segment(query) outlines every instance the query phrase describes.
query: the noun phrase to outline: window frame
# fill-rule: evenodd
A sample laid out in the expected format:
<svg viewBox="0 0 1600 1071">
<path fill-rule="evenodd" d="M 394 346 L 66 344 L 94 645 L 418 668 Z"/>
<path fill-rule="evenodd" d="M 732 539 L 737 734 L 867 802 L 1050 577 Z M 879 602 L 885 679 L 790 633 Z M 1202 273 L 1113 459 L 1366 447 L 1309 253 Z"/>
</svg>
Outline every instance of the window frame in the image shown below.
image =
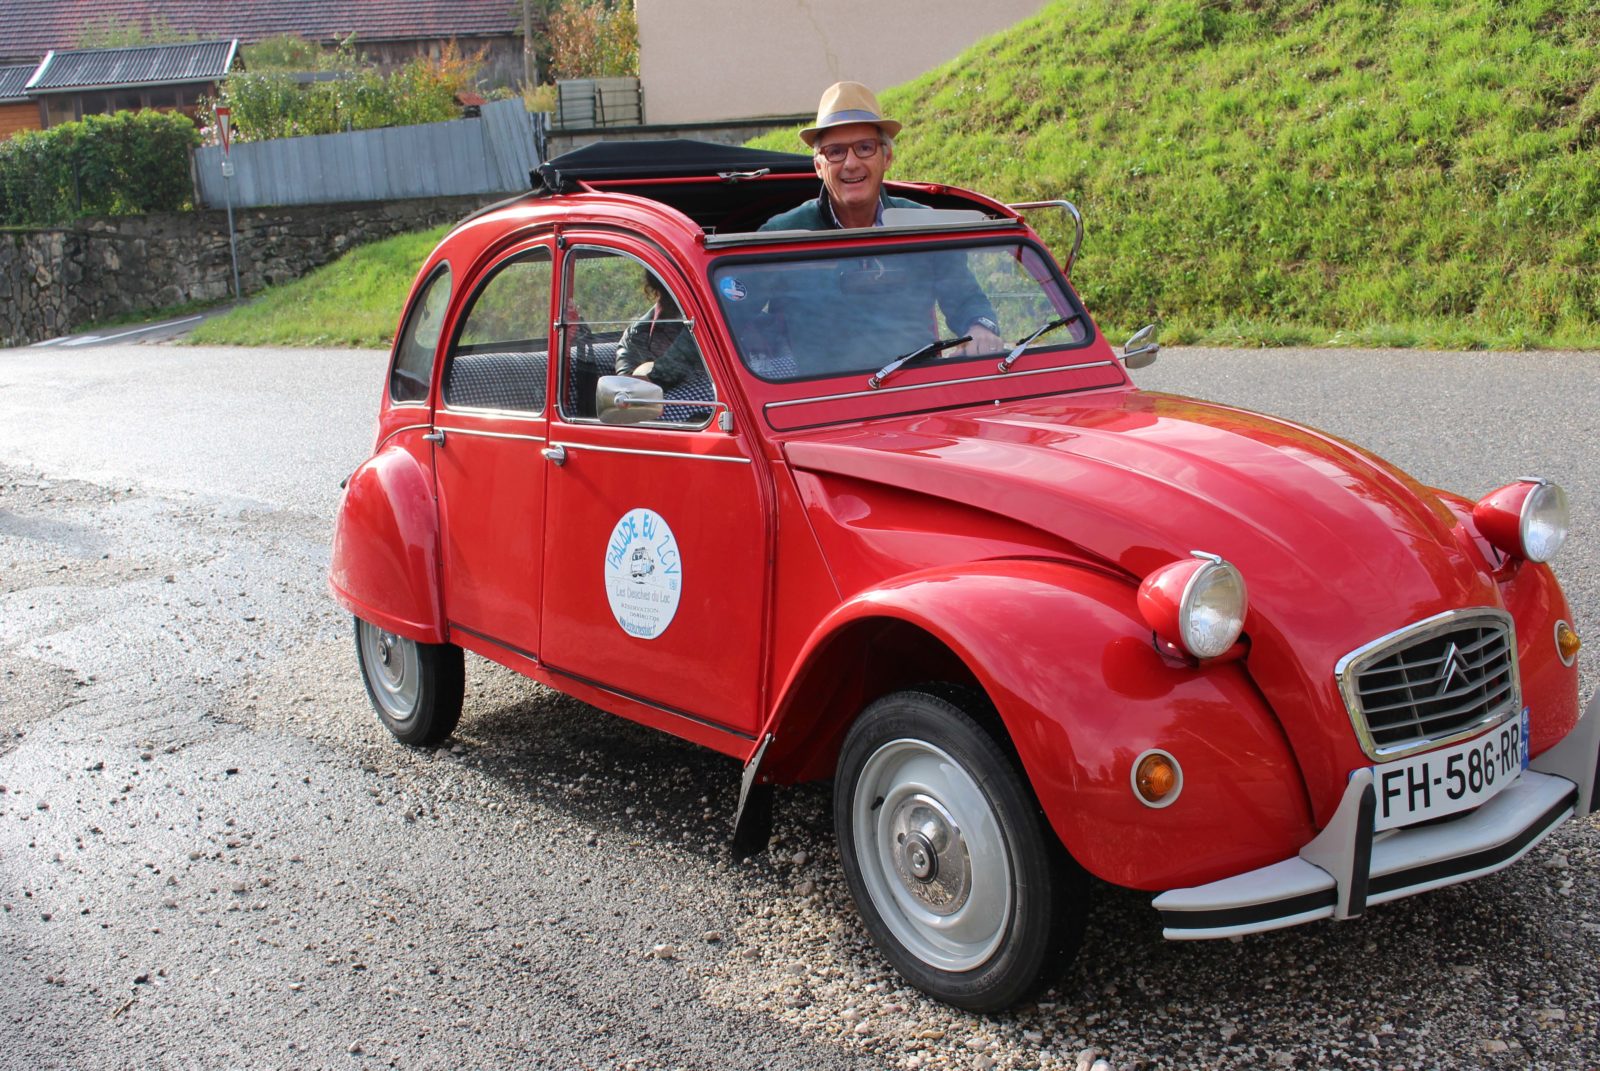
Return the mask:
<svg viewBox="0 0 1600 1071">
<path fill-rule="evenodd" d="M 729 267 L 814 260 L 842 260 L 908 252 L 966 250 L 1014 246 L 1030 248 L 1048 269 L 1051 278 L 1083 325 L 1086 335 L 1081 341 L 1063 343 L 1058 340 L 1043 343 L 1028 352 L 1075 351 L 1088 349 L 1097 336 L 1096 327 L 1085 306 L 1051 254 L 1038 242 L 1027 236 L 1009 234 L 1005 236 L 912 243 L 886 238 L 875 242 L 870 235 L 864 236 L 860 245 L 833 244 L 800 252 L 791 251 L 754 254 L 731 254 L 712 258 L 705 266 L 705 278 L 720 315 L 728 322 L 727 312 L 717 285 L 718 272 Z M 737 365 L 759 382 L 780 387 L 860 376 L 872 370 L 830 371 L 804 376 L 770 378 L 750 366 L 739 332 L 730 323 L 728 329 Z M 946 362 L 946 367 L 990 359 L 993 354 L 982 354 Z M 885 362 L 896 355 L 887 354 Z"/>
<path fill-rule="evenodd" d="M 550 411 L 550 342 L 554 339 L 551 300 L 556 290 L 556 258 L 548 235 L 541 235 L 527 244 L 520 244 L 480 272 L 474 281 L 471 290 L 459 303 L 459 310 L 450 329 L 438 377 L 438 408 L 445 412 L 509 417 L 519 419 L 546 419 Z M 491 284 L 515 264 L 537 258 L 542 254 L 549 266 L 551 278 L 542 320 L 546 333 L 546 368 L 542 403 L 537 410 L 448 404 L 445 397 L 448 378 L 456 356 L 462 352 L 460 340 L 478 302 Z M 464 352 L 505 352 L 503 348 L 481 350 L 470 348 Z M 490 343 L 473 343 L 469 347 L 497 345 Z"/>
<path fill-rule="evenodd" d="M 565 424 L 653 430 L 702 431 L 713 425 L 719 406 L 726 407 L 727 403 L 712 371 L 698 328 L 701 318 L 690 315 L 691 309 L 682 296 L 686 288 L 692 294 L 692 285 L 677 286 L 670 283 L 665 274 L 636 253 L 591 237 L 567 240 L 562 247 L 563 251 L 556 326 L 560 337 L 560 362 L 556 379 L 556 403 L 552 408 Z M 569 331 L 578 324 L 589 321 L 567 322 L 566 313 L 576 264 L 582 261 L 584 252 L 596 252 L 627 258 L 649 273 L 658 281 L 679 307 L 713 392 L 712 400 L 665 400 L 665 407 L 706 409 L 705 419 L 697 423 L 662 419 L 623 424 L 605 424 L 597 417 L 587 417 L 568 412 L 565 406 L 569 371 L 568 366 Z M 618 335 L 617 345 L 626 331 L 625 327 Z M 620 375 L 612 370 L 606 375 Z"/>
<path fill-rule="evenodd" d="M 391 405 L 426 408 L 430 403 L 435 373 L 439 367 L 440 346 L 445 340 L 452 298 L 454 297 L 454 273 L 448 260 L 441 260 L 429 274 L 416 300 L 411 303 L 392 351 L 387 380 L 387 396 Z M 445 318 L 428 364 L 421 397 L 401 399 L 396 397 L 395 384 L 402 353 L 416 321 L 441 276 L 446 279 L 444 314 Z"/>
</svg>

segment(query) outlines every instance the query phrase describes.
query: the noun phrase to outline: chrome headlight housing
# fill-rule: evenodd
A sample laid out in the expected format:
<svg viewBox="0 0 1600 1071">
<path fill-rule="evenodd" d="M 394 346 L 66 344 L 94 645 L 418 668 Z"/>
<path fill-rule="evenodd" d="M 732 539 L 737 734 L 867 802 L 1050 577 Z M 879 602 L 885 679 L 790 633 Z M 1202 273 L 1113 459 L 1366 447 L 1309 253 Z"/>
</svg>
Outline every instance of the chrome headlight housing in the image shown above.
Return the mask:
<svg viewBox="0 0 1600 1071">
<path fill-rule="evenodd" d="M 1566 494 L 1558 484 L 1541 477 L 1525 477 L 1485 495 L 1475 506 L 1473 512 L 1474 521 L 1483 537 L 1504 553 L 1539 563 L 1550 561 L 1563 545 L 1570 527 L 1570 514 Z"/>
<path fill-rule="evenodd" d="M 1240 636 L 1248 607 L 1247 589 L 1240 570 L 1217 555 L 1194 550 L 1192 559 L 1175 562 L 1152 572 L 1140 585 L 1137 601 L 1142 615 L 1157 635 L 1200 659 L 1216 658 L 1231 649 Z"/>
</svg>

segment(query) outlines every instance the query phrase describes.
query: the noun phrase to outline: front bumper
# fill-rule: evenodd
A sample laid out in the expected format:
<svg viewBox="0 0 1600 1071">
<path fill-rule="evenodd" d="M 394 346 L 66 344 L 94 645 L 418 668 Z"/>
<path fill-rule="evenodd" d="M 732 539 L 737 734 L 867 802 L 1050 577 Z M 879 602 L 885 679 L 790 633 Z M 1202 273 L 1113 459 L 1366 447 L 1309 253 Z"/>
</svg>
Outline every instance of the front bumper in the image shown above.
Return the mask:
<svg viewBox="0 0 1600 1071">
<path fill-rule="evenodd" d="M 1294 858 L 1205 885 L 1165 892 L 1154 898 L 1168 939 L 1224 938 L 1282 928 L 1320 919 L 1360 917 L 1366 907 L 1472 879 L 1508 867 L 1569 817 L 1581 817 L 1600 809 L 1600 697 L 1594 696 L 1574 730 L 1557 745 L 1534 759 L 1518 781 L 1478 808 L 1458 818 L 1373 836 L 1374 798 L 1370 769 L 1353 773 L 1341 804 L 1327 827 Z"/>
</svg>

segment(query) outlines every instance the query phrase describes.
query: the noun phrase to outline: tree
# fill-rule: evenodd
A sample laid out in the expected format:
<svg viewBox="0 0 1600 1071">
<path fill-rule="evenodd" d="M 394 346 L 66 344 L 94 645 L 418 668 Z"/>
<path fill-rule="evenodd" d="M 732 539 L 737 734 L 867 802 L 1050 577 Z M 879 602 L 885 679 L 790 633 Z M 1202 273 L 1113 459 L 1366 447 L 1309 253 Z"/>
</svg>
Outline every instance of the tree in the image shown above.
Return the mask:
<svg viewBox="0 0 1600 1071">
<path fill-rule="evenodd" d="M 565 0 L 550 16 L 549 35 L 552 56 L 551 71 L 557 78 L 577 78 L 619 76 L 636 76 L 638 72 L 638 46 L 636 17 L 632 0 Z"/>
</svg>

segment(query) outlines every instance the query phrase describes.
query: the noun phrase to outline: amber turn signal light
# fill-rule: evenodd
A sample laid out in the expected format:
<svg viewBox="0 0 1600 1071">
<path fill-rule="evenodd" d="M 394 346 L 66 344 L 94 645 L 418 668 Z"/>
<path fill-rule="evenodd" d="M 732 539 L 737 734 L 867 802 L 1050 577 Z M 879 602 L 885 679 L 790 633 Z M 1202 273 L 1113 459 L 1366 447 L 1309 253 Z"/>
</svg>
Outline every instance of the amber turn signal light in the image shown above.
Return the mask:
<svg viewBox="0 0 1600 1071">
<path fill-rule="evenodd" d="M 1558 621 L 1555 631 L 1555 637 L 1558 654 L 1563 664 L 1567 666 L 1572 666 L 1581 645 L 1581 639 L 1568 622 L 1564 621 Z"/>
<path fill-rule="evenodd" d="M 1158 808 L 1170 805 L 1176 798 L 1182 786 L 1182 776 L 1180 767 L 1172 756 L 1162 751 L 1155 750 L 1144 753 L 1134 764 L 1131 779 L 1134 791 L 1140 800 L 1148 806 Z"/>
</svg>

